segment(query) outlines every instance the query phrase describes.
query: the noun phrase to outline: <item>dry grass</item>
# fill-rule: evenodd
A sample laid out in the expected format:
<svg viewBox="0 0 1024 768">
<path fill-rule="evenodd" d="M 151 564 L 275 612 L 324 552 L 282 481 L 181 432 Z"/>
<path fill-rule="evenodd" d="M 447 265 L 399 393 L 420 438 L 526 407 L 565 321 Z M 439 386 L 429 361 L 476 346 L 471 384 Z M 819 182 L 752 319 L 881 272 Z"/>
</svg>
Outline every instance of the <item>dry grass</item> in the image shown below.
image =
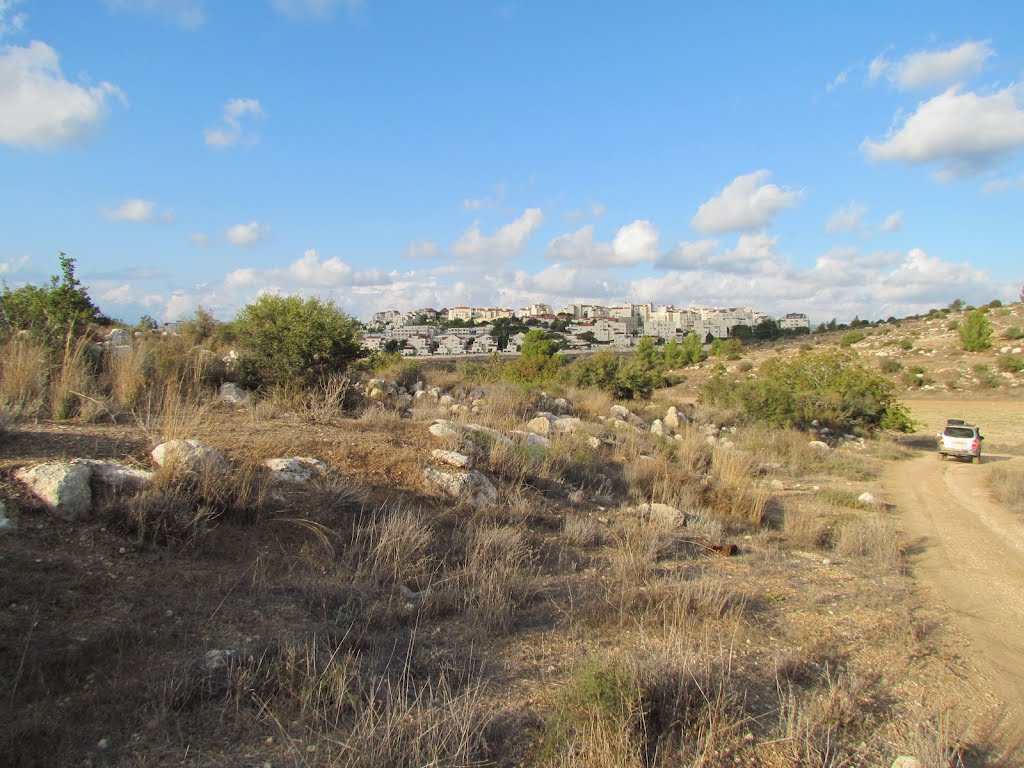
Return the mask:
<svg viewBox="0 0 1024 768">
<path fill-rule="evenodd" d="M 534 596 L 536 589 L 536 570 L 533 564 L 533 554 L 521 527 L 483 525 L 473 526 L 468 532 L 467 553 L 460 586 L 461 601 L 467 618 L 472 624 L 491 632 L 504 632 L 511 628 L 518 610 Z"/>
<path fill-rule="evenodd" d="M 1008 507 L 1019 512 L 1024 512 L 1024 472 L 1018 468 L 1008 467 L 994 467 L 989 476 L 988 480 L 991 491 L 997 500 Z"/>
<path fill-rule="evenodd" d="M 147 434 L 154 445 L 171 439 L 187 439 L 195 436 L 207 419 L 209 407 L 197 397 L 187 393 L 182 386 L 167 383 L 162 390 L 150 391 L 142 404 L 134 414 L 137 422 L 143 431 Z"/>
<path fill-rule="evenodd" d="M 757 482 L 758 469 L 753 457 L 731 448 L 715 448 L 710 475 L 712 483 L 706 504 L 710 513 L 722 521 L 727 527 L 737 530 L 753 530 L 761 525 L 769 496 L 764 486 Z"/>
<path fill-rule="evenodd" d="M 49 353 L 45 346 L 29 334 L 12 336 L 0 349 L 0 402 L 6 403 L 12 411 L 32 417 L 41 411 L 45 401 L 50 372 Z"/>
<path fill-rule="evenodd" d="M 66 340 L 60 367 L 50 380 L 49 399 L 52 418 L 60 420 L 68 419 L 78 414 L 81 404 L 88 400 L 94 384 L 94 379 L 89 369 L 88 351 L 90 342 L 85 336 L 75 340 L 69 336 Z"/>
<path fill-rule="evenodd" d="M 125 347 L 108 348 L 104 355 L 104 383 L 114 406 L 126 412 L 130 412 L 136 409 L 144 402 L 145 396 L 151 385 L 149 372 L 147 346 L 142 343 L 133 343 Z"/>
<path fill-rule="evenodd" d="M 582 548 L 593 548 L 602 542 L 603 536 L 600 525 L 591 517 L 578 514 L 567 515 L 564 521 L 562 534 L 567 544 Z"/>
<path fill-rule="evenodd" d="M 366 577 L 377 583 L 396 584 L 418 583 L 427 579 L 433 571 L 430 549 L 435 533 L 421 513 L 408 507 L 400 507 L 377 510 L 370 521 L 359 526 L 356 531 L 356 551 L 364 553 L 362 562 L 357 565 L 358 571 Z"/>
<path fill-rule="evenodd" d="M 880 511 L 849 514 L 838 522 L 834 547 L 839 556 L 864 558 L 885 572 L 897 572 L 902 569 L 903 553 L 899 531 L 893 520 Z"/>
<path fill-rule="evenodd" d="M 608 417 L 610 407 L 615 403 L 613 396 L 609 393 L 592 387 L 585 388 L 570 387 L 566 393 L 566 397 L 580 417 L 590 421 L 597 421 L 599 417 Z"/>
<path fill-rule="evenodd" d="M 830 506 L 822 505 L 815 500 L 791 500 L 786 506 L 783 521 L 783 530 L 789 542 L 800 548 L 813 549 L 825 547 L 830 542 Z"/>
</svg>

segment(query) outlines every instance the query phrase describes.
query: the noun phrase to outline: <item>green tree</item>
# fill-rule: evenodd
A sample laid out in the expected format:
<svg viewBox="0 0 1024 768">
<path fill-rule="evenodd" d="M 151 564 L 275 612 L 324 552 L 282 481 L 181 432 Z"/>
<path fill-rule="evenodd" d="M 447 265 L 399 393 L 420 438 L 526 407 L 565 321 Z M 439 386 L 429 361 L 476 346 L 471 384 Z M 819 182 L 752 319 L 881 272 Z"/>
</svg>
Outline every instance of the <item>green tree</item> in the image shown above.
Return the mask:
<svg viewBox="0 0 1024 768">
<path fill-rule="evenodd" d="M 333 373 L 342 371 L 360 355 L 361 325 L 328 300 L 265 294 L 241 310 L 234 321 L 240 353 L 239 368 L 244 385 L 259 387 L 281 384 L 288 385 L 310 385 Z"/>
<path fill-rule="evenodd" d="M 683 364 L 688 365 L 697 364 L 703 361 L 705 357 L 702 347 L 701 339 L 696 332 L 690 331 L 684 339 L 681 346 L 681 352 Z"/>
<path fill-rule="evenodd" d="M 665 345 L 663 351 L 663 361 L 666 368 L 671 369 L 681 367 L 687 364 L 682 346 L 674 336 Z"/>
<path fill-rule="evenodd" d="M 520 348 L 521 354 L 526 357 L 533 356 L 539 356 L 550 357 L 554 355 L 558 348 L 558 343 L 548 335 L 544 330 L 534 329 L 526 333 Z"/>
<path fill-rule="evenodd" d="M 75 275 L 75 260 L 62 252 L 58 255 L 62 274 L 51 276 L 48 285 L 37 287 L 30 283 L 12 291 L 5 281 L 0 299 L 0 315 L 5 325 L 12 329 L 36 331 L 42 333 L 51 347 L 61 346 L 68 336 L 77 337 L 86 333 L 90 324 L 108 325 L 111 321 L 101 313 Z"/>
<path fill-rule="evenodd" d="M 973 310 L 967 314 L 959 329 L 960 338 L 963 349 L 970 352 L 979 352 L 991 347 L 992 330 L 990 322 L 983 312 L 979 310 Z"/>
<path fill-rule="evenodd" d="M 640 339 L 631 364 L 635 365 L 639 370 L 649 372 L 657 370 L 661 367 L 662 360 L 653 337 L 645 336 Z"/>
<path fill-rule="evenodd" d="M 158 326 L 157 322 L 154 318 L 147 314 L 143 314 L 140 318 L 137 327 L 146 330 L 155 330 Z"/>
</svg>

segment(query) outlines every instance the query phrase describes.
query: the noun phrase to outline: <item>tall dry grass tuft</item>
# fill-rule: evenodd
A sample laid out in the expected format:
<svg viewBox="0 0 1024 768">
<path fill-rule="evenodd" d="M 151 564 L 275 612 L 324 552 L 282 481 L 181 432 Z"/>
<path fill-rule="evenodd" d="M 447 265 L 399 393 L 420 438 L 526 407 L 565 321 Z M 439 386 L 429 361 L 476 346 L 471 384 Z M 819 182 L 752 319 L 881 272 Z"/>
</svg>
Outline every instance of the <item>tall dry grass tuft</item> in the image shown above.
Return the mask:
<svg viewBox="0 0 1024 768">
<path fill-rule="evenodd" d="M 105 383 L 113 404 L 119 409 L 130 412 L 138 408 L 143 401 L 145 394 L 149 390 L 151 378 L 148 363 L 148 355 L 146 345 L 142 343 L 133 343 L 125 347 L 113 347 L 106 350 L 104 359 Z"/>
<path fill-rule="evenodd" d="M 481 424 L 504 431 L 522 428 L 523 423 L 537 412 L 538 395 L 524 387 L 502 382 L 489 385 L 480 413 L 474 418 Z"/>
<path fill-rule="evenodd" d="M 993 494 L 999 502 L 1017 511 L 1024 511 L 1024 473 L 1019 469 L 1007 467 L 995 467 L 987 479 Z"/>
<path fill-rule="evenodd" d="M 54 419 L 63 420 L 71 418 L 77 414 L 83 403 L 92 398 L 90 391 L 93 387 L 94 380 L 89 369 L 89 340 L 84 336 L 74 340 L 69 334 L 65 341 L 62 358 L 59 367 L 50 380 L 49 396 L 51 415 Z"/>
<path fill-rule="evenodd" d="M 47 347 L 40 341 L 29 334 L 15 334 L 0 349 L 0 402 L 6 403 L 11 412 L 26 416 L 34 416 L 40 412 L 45 402 L 50 373 L 49 353 Z"/>
<path fill-rule="evenodd" d="M 836 533 L 834 546 L 836 553 L 842 556 L 863 558 L 886 572 L 897 572 L 901 570 L 903 562 L 903 551 L 898 526 L 882 512 L 866 512 L 861 514 L 853 513 L 845 517 L 840 524 Z"/>
<path fill-rule="evenodd" d="M 867 746 L 862 729 L 866 726 L 866 713 L 857 700 L 867 692 L 858 679 L 838 673 L 828 673 L 825 686 L 801 695 L 790 688 L 780 692 L 779 726 L 779 741 L 784 747 L 787 757 L 797 765 L 837 766 L 865 764 Z"/>
<path fill-rule="evenodd" d="M 149 391 L 144 401 L 134 413 L 137 422 L 154 444 L 168 440 L 194 437 L 206 420 L 209 408 L 198 396 L 188 393 L 183 387 L 173 383 L 167 383 L 162 390 Z"/>
<path fill-rule="evenodd" d="M 632 515 L 623 519 L 611 535 L 611 548 L 609 554 L 609 587 L 616 596 L 628 598 L 637 590 L 647 585 L 657 571 L 659 561 L 677 547 L 685 530 L 683 521 L 664 515 L 652 515 L 648 516 Z"/>
<path fill-rule="evenodd" d="M 363 553 L 362 560 L 357 566 L 357 571 L 362 577 L 377 583 L 402 584 L 428 579 L 435 567 L 429 551 L 435 537 L 433 530 L 422 513 L 406 507 L 379 509 L 372 520 L 356 527 L 354 534 L 357 552 Z"/>
<path fill-rule="evenodd" d="M 580 416 L 589 421 L 597 421 L 599 417 L 608 417 L 610 407 L 616 402 L 610 392 L 590 387 L 569 387 L 566 392 L 566 397 Z"/>
<path fill-rule="evenodd" d="M 757 482 L 758 468 L 750 455 L 732 448 L 716 447 L 709 476 L 710 486 L 705 502 L 709 511 L 726 525 L 734 530 L 753 530 L 761 525 L 769 496 L 765 487 Z"/>
<path fill-rule="evenodd" d="M 533 563 L 533 554 L 522 529 L 516 527 L 476 524 L 467 533 L 467 547 L 465 563 L 459 588 L 462 606 L 471 624 L 490 632 L 503 632 L 511 628 L 518 610 L 534 596 L 537 588 L 536 569 Z"/>
<path fill-rule="evenodd" d="M 823 547 L 829 542 L 830 532 L 831 505 L 822 505 L 816 500 L 809 502 L 802 500 L 788 500 L 785 507 L 783 522 L 783 529 L 786 536 L 792 544 L 798 547 L 813 549 Z"/>
</svg>

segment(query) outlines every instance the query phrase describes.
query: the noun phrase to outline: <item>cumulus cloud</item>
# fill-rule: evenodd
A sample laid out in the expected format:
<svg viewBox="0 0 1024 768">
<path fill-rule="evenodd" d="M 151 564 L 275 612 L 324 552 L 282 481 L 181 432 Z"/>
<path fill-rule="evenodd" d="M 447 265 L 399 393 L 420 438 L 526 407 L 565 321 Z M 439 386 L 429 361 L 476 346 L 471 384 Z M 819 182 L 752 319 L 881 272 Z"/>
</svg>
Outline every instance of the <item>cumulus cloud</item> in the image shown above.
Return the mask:
<svg viewBox="0 0 1024 768">
<path fill-rule="evenodd" d="M 718 194 L 702 204 L 691 221 L 692 226 L 699 231 L 706 233 L 752 230 L 768 226 L 780 212 L 797 205 L 804 195 L 801 191 L 764 183 L 770 175 L 770 171 L 763 169 L 750 174 L 738 176 Z"/>
<path fill-rule="evenodd" d="M 190 236 L 190 241 L 194 244 L 198 246 L 203 247 L 209 245 L 210 241 L 209 236 L 203 233 L 192 233 Z"/>
<path fill-rule="evenodd" d="M 204 0 L 107 0 L 107 5 L 113 9 L 140 12 L 153 13 L 164 17 L 183 27 L 192 28 L 202 25 L 205 21 Z"/>
<path fill-rule="evenodd" d="M 1012 85 L 988 95 L 982 95 L 954 87 L 918 105 L 917 109 L 880 141 L 864 138 L 860 149 L 874 161 L 899 161 L 909 164 L 940 163 L 939 179 L 946 180 L 970 176 L 997 165 L 1016 150 L 1024 147 L 1024 111 L 1022 104 L 1022 86 Z"/>
<path fill-rule="evenodd" d="M 234 98 L 227 101 L 222 111 L 222 126 L 215 128 L 207 129 L 204 134 L 206 144 L 217 149 L 222 149 L 234 146 L 244 140 L 248 144 L 258 143 L 258 136 L 247 134 L 243 125 L 243 119 L 249 118 L 260 119 L 266 116 L 258 100 L 250 98 Z"/>
<path fill-rule="evenodd" d="M 836 75 L 834 79 L 826 86 L 826 91 L 830 93 L 843 85 L 848 81 L 849 73 L 849 69 L 844 69 Z"/>
<path fill-rule="evenodd" d="M 901 229 L 903 221 L 903 211 L 895 211 L 887 216 L 883 223 L 882 228 L 884 232 L 893 232 L 898 231 Z"/>
<path fill-rule="evenodd" d="M 543 224 L 544 216 L 540 208 L 531 208 L 524 211 L 522 215 L 512 222 L 502 227 L 491 237 L 484 236 L 478 223 L 473 224 L 454 244 L 452 250 L 457 257 L 488 260 L 495 259 L 504 259 L 521 253 L 532 234 Z"/>
<path fill-rule="evenodd" d="M 225 233 L 226 238 L 233 244 L 241 246 L 249 246 L 266 239 L 270 236 L 270 228 L 255 220 L 245 224 L 237 224 L 228 228 Z"/>
<path fill-rule="evenodd" d="M 125 101 L 123 93 L 116 85 L 106 82 L 91 86 L 77 84 L 65 79 L 61 71 L 57 52 L 45 43 L 33 41 L 27 47 L 9 46 L 0 51 L 0 141 L 14 146 L 38 149 L 53 149 L 64 145 L 84 143 L 96 133 L 108 115 L 111 100 Z"/>
<path fill-rule="evenodd" d="M 290 17 L 297 18 L 305 17 L 324 18 L 330 15 L 336 8 L 341 7 L 354 11 L 363 5 L 363 0 L 271 0 L 271 5 L 277 12 Z"/>
<path fill-rule="evenodd" d="M 406 250 L 406 257 L 414 259 L 430 259 L 437 258 L 440 254 L 440 246 L 435 242 L 427 240 L 417 240 L 410 244 Z"/>
<path fill-rule="evenodd" d="M 21 3 L 21 0 L 0 0 L 0 38 L 20 32 L 24 29 L 24 25 L 26 20 L 26 14 L 20 12 L 16 12 L 15 7 Z"/>
<path fill-rule="evenodd" d="M 595 267 L 625 267 L 654 262 L 658 255 L 659 232 L 650 221 L 637 220 L 620 228 L 610 244 L 594 241 L 594 225 L 587 225 L 576 231 L 558 236 L 549 242 L 545 255 L 548 260 L 570 262 Z"/>
<path fill-rule="evenodd" d="M 154 201 L 135 198 L 131 198 L 123 201 L 120 206 L 114 209 L 101 209 L 102 216 L 107 219 L 113 221 L 146 222 L 171 222 L 174 217 L 173 211 L 168 210 L 157 213 Z"/>
<path fill-rule="evenodd" d="M 848 232 L 856 232 L 861 230 L 863 225 L 862 219 L 867 210 L 861 203 L 852 202 L 833 212 L 825 226 L 825 232 L 829 235 Z"/>
<path fill-rule="evenodd" d="M 987 60 L 995 53 L 988 41 L 968 41 L 952 49 L 933 51 L 921 51 L 910 54 L 895 62 L 890 62 L 883 56 L 875 57 L 869 68 L 869 78 L 874 81 L 884 76 L 900 90 L 915 90 L 931 88 L 943 88 L 964 82 L 982 71 Z"/>
<path fill-rule="evenodd" d="M 691 242 L 684 241 L 668 252 L 660 256 L 655 265 L 658 269 L 673 270 L 709 270 L 724 273 L 777 272 L 781 267 L 781 260 L 776 251 L 778 238 L 762 232 L 740 234 L 734 247 L 730 249 L 722 249 L 718 240 L 708 239 Z"/>
</svg>

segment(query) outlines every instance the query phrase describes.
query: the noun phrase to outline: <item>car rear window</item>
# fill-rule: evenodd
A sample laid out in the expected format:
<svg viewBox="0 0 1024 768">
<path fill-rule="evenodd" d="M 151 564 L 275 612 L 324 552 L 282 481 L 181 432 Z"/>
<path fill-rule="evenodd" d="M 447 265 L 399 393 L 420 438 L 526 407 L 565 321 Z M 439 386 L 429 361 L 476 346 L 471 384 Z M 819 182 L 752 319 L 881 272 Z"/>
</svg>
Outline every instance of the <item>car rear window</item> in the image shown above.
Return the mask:
<svg viewBox="0 0 1024 768">
<path fill-rule="evenodd" d="M 975 432 L 972 428 L 958 427 L 947 427 L 943 433 L 947 436 L 957 438 L 972 438 L 975 436 Z"/>
</svg>

